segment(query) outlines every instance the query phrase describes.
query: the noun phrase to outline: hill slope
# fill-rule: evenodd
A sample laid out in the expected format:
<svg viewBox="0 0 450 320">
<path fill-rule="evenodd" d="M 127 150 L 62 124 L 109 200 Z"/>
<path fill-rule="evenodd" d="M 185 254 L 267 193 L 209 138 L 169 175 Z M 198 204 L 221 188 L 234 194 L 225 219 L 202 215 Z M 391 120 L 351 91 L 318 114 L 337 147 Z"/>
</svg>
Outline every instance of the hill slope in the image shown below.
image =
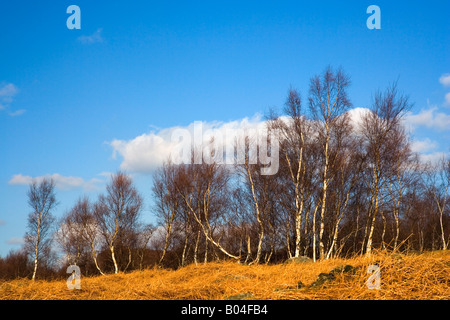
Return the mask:
<svg viewBox="0 0 450 320">
<path fill-rule="evenodd" d="M 123 274 L 101 276 L 81 279 L 81 290 L 69 290 L 65 281 L 32 281 L 24 279 L 5 282 L 0 282 L 0 299 L 155 299 L 164 300 L 207 299 L 222 300 L 241 293 L 246 298 L 263 300 L 270 299 L 425 299 L 450 299 L 450 250 L 416 255 L 393 255 L 386 253 L 378 253 L 369 258 L 363 257 L 348 259 L 336 259 L 311 263 L 295 263 L 275 265 L 243 265 L 233 262 L 226 262 L 192 265 L 176 270 L 153 269 Z M 366 282 L 370 276 L 367 272 L 368 267 L 375 264 L 381 268 L 381 289 L 368 289 Z M 356 268 L 349 273 L 333 273 L 333 280 L 313 284 L 321 273 L 329 273 L 334 267 L 350 265 Z M 296 287 L 299 281 L 305 286 L 301 288 Z"/>
</svg>

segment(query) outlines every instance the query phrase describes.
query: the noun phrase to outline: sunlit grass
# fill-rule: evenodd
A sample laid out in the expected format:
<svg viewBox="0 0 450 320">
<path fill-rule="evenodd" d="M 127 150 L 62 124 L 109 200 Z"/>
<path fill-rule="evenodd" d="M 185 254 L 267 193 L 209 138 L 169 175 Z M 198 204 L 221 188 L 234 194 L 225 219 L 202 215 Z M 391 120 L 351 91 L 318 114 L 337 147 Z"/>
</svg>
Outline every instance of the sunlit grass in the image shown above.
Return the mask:
<svg viewBox="0 0 450 320">
<path fill-rule="evenodd" d="M 332 259 L 313 263 L 266 265 L 243 265 L 231 261 L 192 265 L 174 271 L 155 268 L 147 270 L 93 277 L 81 277 L 81 290 L 69 290 L 65 281 L 32 281 L 25 279 L 0 282 L 0 299 L 128 299 L 168 299 L 172 300 L 199 299 L 209 299 L 220 300 L 241 293 L 252 293 L 251 299 L 371 299 L 450 299 L 450 250 L 414 255 L 393 256 L 386 252 L 378 252 L 369 257 L 360 257 L 349 259 Z M 354 275 L 338 275 L 334 281 L 319 288 L 308 288 L 316 279 L 320 273 L 328 273 L 332 268 L 346 264 L 358 267 Z M 366 269 L 374 263 L 381 268 L 381 290 L 368 289 L 366 283 L 369 276 Z M 298 280 L 307 286 L 297 290 Z"/>
</svg>

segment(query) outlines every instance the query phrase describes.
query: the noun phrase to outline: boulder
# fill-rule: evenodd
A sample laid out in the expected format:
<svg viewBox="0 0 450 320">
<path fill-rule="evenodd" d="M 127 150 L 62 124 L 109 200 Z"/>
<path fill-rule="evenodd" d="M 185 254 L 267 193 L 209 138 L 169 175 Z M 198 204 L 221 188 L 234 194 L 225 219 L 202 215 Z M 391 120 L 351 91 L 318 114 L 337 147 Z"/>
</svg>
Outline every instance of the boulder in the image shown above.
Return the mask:
<svg viewBox="0 0 450 320">
<path fill-rule="evenodd" d="M 342 273 L 354 275 L 356 272 L 356 268 L 350 265 L 340 265 L 340 266 L 333 268 L 330 272 L 330 274 L 334 274 L 332 275 L 338 274 L 342 274 Z"/>
<path fill-rule="evenodd" d="M 305 288 L 306 286 L 300 281 L 298 281 L 297 285 L 297 289 Z"/>
<path fill-rule="evenodd" d="M 333 281 L 335 278 L 334 274 L 330 273 L 320 273 L 317 278 L 315 282 L 310 285 L 311 288 L 317 288 L 321 287 L 325 284 Z"/>
</svg>

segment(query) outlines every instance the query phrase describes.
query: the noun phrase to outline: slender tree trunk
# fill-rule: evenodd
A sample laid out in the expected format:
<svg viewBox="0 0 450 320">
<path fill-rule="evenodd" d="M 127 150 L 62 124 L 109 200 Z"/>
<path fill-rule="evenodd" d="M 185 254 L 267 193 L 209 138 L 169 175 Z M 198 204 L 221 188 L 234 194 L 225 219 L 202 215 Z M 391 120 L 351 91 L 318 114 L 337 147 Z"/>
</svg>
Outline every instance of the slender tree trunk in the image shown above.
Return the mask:
<svg viewBox="0 0 450 320">
<path fill-rule="evenodd" d="M 35 251 L 34 264 L 34 268 L 32 278 L 33 282 L 35 280 L 37 271 L 38 263 L 39 249 L 40 239 L 41 221 L 41 213 L 39 213 L 38 218 L 38 224 L 36 238 Z"/>
<path fill-rule="evenodd" d="M 367 215 L 367 219 L 365 223 L 363 239 L 362 238 L 361 251 L 361 255 L 363 255 L 365 253 L 366 241 L 368 238 L 368 234 L 369 226 L 371 219 L 372 210 L 370 207 Z"/>
<path fill-rule="evenodd" d="M 440 209 L 440 221 L 441 235 L 443 250 L 447 250 L 447 245 L 446 241 L 445 236 L 443 225 L 443 207 L 441 211 Z"/>
<path fill-rule="evenodd" d="M 374 230 L 376 218 L 376 212 L 374 212 L 372 216 L 371 223 L 369 231 L 368 238 L 366 246 L 366 255 L 369 256 L 371 255 Z"/>
<path fill-rule="evenodd" d="M 399 209 L 402 197 L 402 187 L 401 180 L 399 175 L 399 173 L 397 177 L 398 181 L 398 198 L 397 200 L 395 199 L 394 190 L 392 183 L 389 186 L 389 190 L 392 202 L 392 209 L 395 222 L 395 227 L 394 250 L 398 249 L 397 248 L 400 230 L 399 229 Z"/>
<path fill-rule="evenodd" d="M 309 207 L 306 211 L 305 209 L 305 215 L 304 232 L 304 239 L 308 239 L 308 230 L 309 220 L 310 209 Z M 308 240 L 308 241 L 304 247 L 304 255 L 307 256 L 308 254 L 309 247 L 310 245 L 310 241 Z"/>
<path fill-rule="evenodd" d="M 162 255 L 159 261 L 159 264 L 161 264 L 165 256 L 170 243 L 170 239 L 172 230 L 172 223 L 169 223 L 167 227 L 167 230 L 165 238 L 165 242 Z"/>
<path fill-rule="evenodd" d="M 89 242 L 90 242 L 91 251 L 94 262 L 95 265 L 97 269 L 100 273 L 101 275 L 105 275 L 104 274 L 100 268 L 97 260 L 97 256 L 94 244 L 94 242 L 90 240 Z"/>
<path fill-rule="evenodd" d="M 182 253 L 181 266 L 185 266 L 186 253 L 187 249 L 188 241 L 188 235 L 186 231 L 185 233 L 185 239 Z"/>
<path fill-rule="evenodd" d="M 325 162 L 323 176 L 322 200 L 321 206 L 320 219 L 319 242 L 319 255 L 320 259 L 325 259 L 325 250 L 323 241 L 324 227 L 325 216 L 326 204 L 327 193 L 328 181 L 328 177 L 329 157 L 328 153 L 329 145 L 329 131 L 328 122 L 325 123 L 326 129 L 326 135 L 325 148 L 324 152 Z"/>
<path fill-rule="evenodd" d="M 290 224 L 291 217 L 289 213 L 288 221 L 287 223 L 285 236 L 286 240 L 286 248 L 288 255 L 289 258 L 292 258 L 292 254 L 290 244 L 290 236 L 291 222 Z"/>
<path fill-rule="evenodd" d="M 376 216 L 378 212 L 379 202 L 379 188 L 378 181 L 377 168 L 376 170 L 377 165 L 375 165 L 373 171 L 372 195 L 371 203 L 372 215 L 371 219 L 369 233 L 366 248 L 366 255 L 370 257 L 372 249 L 372 244 L 374 231 L 376 219 Z"/>
<path fill-rule="evenodd" d="M 295 223 L 296 236 L 295 251 L 295 257 L 299 257 L 300 256 L 301 246 L 301 230 L 302 218 L 301 213 L 303 209 L 302 210 L 302 205 L 301 208 L 297 209 Z"/>
<path fill-rule="evenodd" d="M 366 255 L 369 256 L 371 255 L 372 247 L 372 242 L 374 230 L 376 217 L 375 211 L 372 216 L 371 223 L 370 227 L 369 232 L 368 238 L 366 246 Z"/>
<path fill-rule="evenodd" d="M 447 250 L 447 246 L 443 224 L 443 215 L 444 211 L 447 201 L 447 192 L 449 185 L 447 184 L 444 189 L 444 194 L 442 207 L 441 205 L 438 197 L 434 191 L 433 194 L 437 205 L 440 216 L 439 217 L 441 235 L 442 247 L 443 250 Z"/>
<path fill-rule="evenodd" d="M 382 248 L 385 249 L 386 247 L 384 239 L 385 239 L 386 227 L 386 218 L 382 210 L 381 214 L 383 222 L 383 227 L 381 240 L 382 242 Z"/>
<path fill-rule="evenodd" d="M 126 266 L 123 271 L 125 272 L 128 268 L 131 263 L 132 259 L 132 255 L 131 250 L 128 246 L 128 262 Z"/>
<path fill-rule="evenodd" d="M 262 245 L 264 237 L 264 232 L 262 229 L 259 234 L 257 250 L 256 259 L 255 257 L 254 263 L 258 264 L 260 261 L 261 257 Z"/>
<path fill-rule="evenodd" d="M 257 198 L 256 197 L 255 189 L 253 180 L 248 163 L 246 162 L 245 164 L 248 177 L 250 184 L 256 212 L 256 219 L 258 223 L 259 227 L 259 236 L 258 241 L 257 252 L 256 257 L 254 261 L 255 263 L 259 263 L 261 256 L 262 243 L 264 238 L 264 228 L 261 216 L 261 214 Z"/>
<path fill-rule="evenodd" d="M 266 264 L 270 262 L 271 257 L 274 251 L 274 229 L 272 224 L 270 223 L 269 222 L 270 232 L 270 251 L 268 256 L 266 260 Z"/>
<path fill-rule="evenodd" d="M 423 232 L 421 229 L 419 232 L 419 249 L 421 253 L 423 252 L 424 248 L 424 239 Z"/>
<path fill-rule="evenodd" d="M 205 238 L 205 250 L 204 259 L 204 263 L 207 263 L 208 259 L 208 241 L 206 237 Z"/>
<path fill-rule="evenodd" d="M 250 235 L 247 235 L 247 255 L 244 263 L 247 263 L 251 256 L 251 240 Z"/>
<path fill-rule="evenodd" d="M 118 272 L 119 271 L 117 262 L 115 257 L 115 253 L 114 246 L 110 246 L 111 256 L 111 257 L 113 261 L 115 273 L 116 275 Z"/>
<path fill-rule="evenodd" d="M 317 242 L 316 236 L 317 238 L 316 231 L 316 212 L 317 214 L 318 205 L 316 205 L 315 208 L 313 215 L 313 223 L 312 227 L 313 231 L 313 260 L 315 263 L 317 259 L 316 256 L 316 240 Z"/>
<path fill-rule="evenodd" d="M 291 179 L 294 185 L 295 199 L 295 210 L 296 208 L 295 217 L 295 251 L 294 256 L 299 258 L 301 249 L 301 233 L 302 215 L 304 202 L 303 193 L 302 188 L 303 190 L 303 184 L 300 180 L 300 176 L 302 171 L 303 149 L 303 133 L 300 133 L 300 138 L 301 146 L 299 152 L 299 159 L 297 165 L 297 171 L 295 176 L 290 162 L 288 154 L 286 152 L 286 158 L 288 165 L 290 171 Z"/>
<path fill-rule="evenodd" d="M 397 248 L 399 236 L 400 231 L 399 224 L 399 218 L 398 214 L 399 214 L 397 210 L 397 213 L 395 215 L 396 231 L 394 242 L 394 250 L 398 249 Z"/>
<path fill-rule="evenodd" d="M 328 259 L 331 257 L 332 253 L 336 246 L 337 245 L 339 224 L 340 221 L 336 222 L 336 223 L 334 227 L 333 236 L 333 238 L 332 243 L 330 247 L 326 256 L 326 259 Z"/>
<path fill-rule="evenodd" d="M 198 247 L 200 236 L 200 229 L 197 234 L 197 235 L 194 251 L 194 263 L 197 264 Z"/>
<path fill-rule="evenodd" d="M 100 268 L 97 260 L 97 256 L 94 250 L 93 253 L 93 257 L 94 263 L 97 269 L 100 273 L 101 275 L 105 275 L 104 274 Z"/>
<path fill-rule="evenodd" d="M 358 252 L 357 251 L 357 237 L 359 230 L 359 215 L 360 217 L 359 210 L 359 206 L 358 204 L 356 211 L 356 228 L 354 236 L 353 249 L 354 253 Z"/>
</svg>

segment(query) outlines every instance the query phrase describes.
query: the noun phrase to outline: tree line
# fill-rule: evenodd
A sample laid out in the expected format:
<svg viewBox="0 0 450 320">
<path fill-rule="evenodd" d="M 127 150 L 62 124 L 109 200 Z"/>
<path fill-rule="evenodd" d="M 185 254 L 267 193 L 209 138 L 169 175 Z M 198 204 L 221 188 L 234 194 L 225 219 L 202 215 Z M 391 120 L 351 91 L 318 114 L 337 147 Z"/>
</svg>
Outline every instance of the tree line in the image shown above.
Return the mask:
<svg viewBox="0 0 450 320">
<path fill-rule="evenodd" d="M 267 130 L 274 132 L 279 144 L 279 171 L 273 175 L 261 174 L 264 165 L 250 161 L 251 137 L 245 137 L 245 162 L 234 165 L 211 163 L 174 164 L 169 159 L 154 172 L 152 190 L 153 210 L 157 223 L 153 225 L 142 223 L 143 198 L 132 182 L 132 178 L 122 171 L 113 175 L 104 193 L 94 203 L 87 197 L 81 197 L 59 221 L 51 214 L 57 204 L 54 181 L 46 180 L 30 184 L 28 202 L 32 211 L 29 216 L 24 248 L 0 260 L 0 270 L 4 278 L 21 276 L 36 277 L 39 269 L 43 277 L 53 273 L 52 264 L 56 259 L 52 243 L 56 242 L 64 255 L 64 266 L 79 265 L 85 275 L 101 274 L 141 269 L 155 265 L 175 268 L 189 264 L 228 259 L 250 264 L 275 263 L 294 257 L 307 256 L 314 260 L 353 256 L 360 254 L 370 255 L 375 248 L 402 252 L 447 249 L 450 241 L 450 202 L 448 198 L 450 183 L 450 159 L 442 159 L 436 163 L 423 163 L 411 149 L 411 140 L 402 121 L 412 105 L 408 97 L 400 93 L 396 83 L 374 94 L 372 105 L 355 120 L 348 111 L 353 106 L 347 94 L 351 79 L 345 72 L 328 67 L 323 73 L 311 78 L 306 102 L 297 90 L 290 88 L 282 114 L 271 111 L 266 120 Z"/>
</svg>

